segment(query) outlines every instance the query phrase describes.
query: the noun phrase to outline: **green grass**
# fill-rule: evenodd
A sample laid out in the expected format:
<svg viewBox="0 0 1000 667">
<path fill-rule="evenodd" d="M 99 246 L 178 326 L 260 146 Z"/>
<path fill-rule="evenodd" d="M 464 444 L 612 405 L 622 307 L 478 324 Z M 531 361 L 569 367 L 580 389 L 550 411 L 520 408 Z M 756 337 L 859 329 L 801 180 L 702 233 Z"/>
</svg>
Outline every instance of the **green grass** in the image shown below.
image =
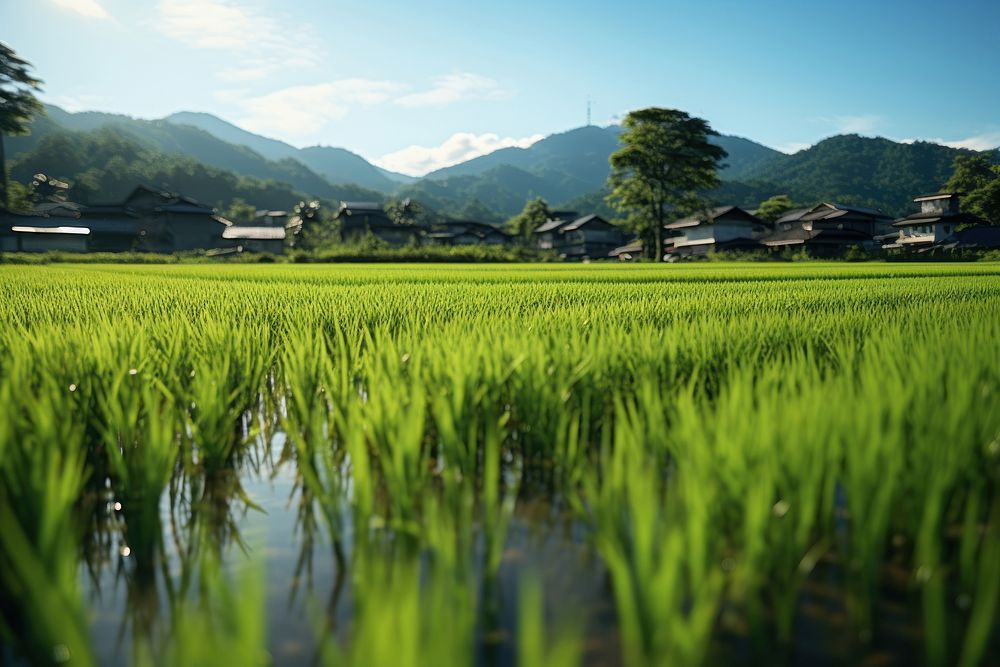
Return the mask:
<svg viewBox="0 0 1000 667">
<path fill-rule="evenodd" d="M 591 615 L 546 576 L 519 566 L 510 532 L 515 524 L 550 537 L 555 525 L 528 518 L 539 502 L 574 528 L 571 543 L 585 550 L 603 576 L 614 611 L 614 654 L 625 665 L 801 662 L 818 633 L 833 659 L 852 662 L 885 654 L 932 664 L 980 665 L 997 660 L 1000 564 L 1000 264 L 855 264 L 810 262 L 801 264 L 599 265 L 98 265 L 0 266 L 0 640 L 25 662 L 94 663 L 98 644 L 117 640 L 93 634 L 81 582 L 113 567 L 129 593 L 121 624 L 132 629 L 130 663 L 171 664 L 267 663 L 267 617 L 261 568 L 267 545 L 249 546 L 240 535 L 241 514 L 262 512 L 244 486 L 250 474 L 292 472 L 299 541 L 325 540 L 347 592 L 335 610 L 313 601 L 315 661 L 340 665 L 469 664 L 498 649 L 520 665 L 593 663 L 609 652 L 584 641 Z"/>
</svg>

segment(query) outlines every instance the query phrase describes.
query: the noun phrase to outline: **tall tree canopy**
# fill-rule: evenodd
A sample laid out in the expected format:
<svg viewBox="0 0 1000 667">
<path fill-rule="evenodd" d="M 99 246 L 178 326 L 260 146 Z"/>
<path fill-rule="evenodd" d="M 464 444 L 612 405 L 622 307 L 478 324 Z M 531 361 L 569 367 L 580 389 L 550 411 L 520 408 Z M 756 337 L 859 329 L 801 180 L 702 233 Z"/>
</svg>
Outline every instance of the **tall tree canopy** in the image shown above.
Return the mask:
<svg viewBox="0 0 1000 667">
<path fill-rule="evenodd" d="M 508 220 L 505 224 L 506 230 L 524 244 L 528 244 L 535 229 L 551 218 L 552 213 L 546 201 L 539 197 L 527 201 L 521 212 Z"/>
<path fill-rule="evenodd" d="M 798 207 L 788 195 L 781 194 L 771 197 L 761 203 L 755 213 L 757 217 L 766 222 L 772 223 L 787 212 Z"/>
<path fill-rule="evenodd" d="M 947 191 L 963 193 L 962 206 L 964 210 L 985 219 L 994 225 L 1000 225 L 1000 165 L 995 164 L 987 154 L 959 155 L 954 160 L 954 173 L 945 185 Z"/>
<path fill-rule="evenodd" d="M 31 76 L 31 65 L 20 57 L 6 44 L 0 41 L 0 207 L 6 207 L 8 202 L 7 173 L 3 144 L 3 135 L 16 135 L 26 133 L 32 116 L 42 109 L 33 92 L 40 89 L 41 81 Z"/>
<path fill-rule="evenodd" d="M 628 113 L 622 125 L 624 129 L 620 138 L 623 146 L 610 156 L 609 203 L 628 216 L 628 221 L 643 241 L 647 257 L 661 259 L 663 255 L 663 225 L 673 219 L 708 207 L 702 193 L 720 184 L 717 172 L 720 161 L 727 155 L 724 149 L 709 142 L 709 138 L 718 135 L 706 121 L 678 110 L 653 107 Z"/>
</svg>

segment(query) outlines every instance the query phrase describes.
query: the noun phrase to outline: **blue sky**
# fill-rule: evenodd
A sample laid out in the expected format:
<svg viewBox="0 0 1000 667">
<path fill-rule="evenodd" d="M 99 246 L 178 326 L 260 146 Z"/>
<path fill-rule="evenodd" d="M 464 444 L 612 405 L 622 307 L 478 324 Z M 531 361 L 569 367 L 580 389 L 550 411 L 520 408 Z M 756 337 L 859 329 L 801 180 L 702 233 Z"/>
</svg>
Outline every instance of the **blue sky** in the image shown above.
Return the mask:
<svg viewBox="0 0 1000 667">
<path fill-rule="evenodd" d="M 383 0 L 5 0 L 0 3 L 0 37 L 31 62 L 45 82 L 44 99 L 72 110 L 104 110 L 152 119 L 180 110 L 209 111 L 244 128 L 300 145 L 341 145 L 389 168 L 416 174 L 507 145 L 526 145 L 544 135 L 583 125 L 588 95 L 593 101 L 593 122 L 605 125 L 631 109 L 654 105 L 680 108 L 705 118 L 720 132 L 744 136 L 781 150 L 794 151 L 835 133 L 854 132 L 902 140 L 927 139 L 978 148 L 1000 146 L 1000 3 L 996 0 L 881 0 L 824 2 L 810 0 L 590 1 L 541 0 L 392 2 Z"/>
</svg>

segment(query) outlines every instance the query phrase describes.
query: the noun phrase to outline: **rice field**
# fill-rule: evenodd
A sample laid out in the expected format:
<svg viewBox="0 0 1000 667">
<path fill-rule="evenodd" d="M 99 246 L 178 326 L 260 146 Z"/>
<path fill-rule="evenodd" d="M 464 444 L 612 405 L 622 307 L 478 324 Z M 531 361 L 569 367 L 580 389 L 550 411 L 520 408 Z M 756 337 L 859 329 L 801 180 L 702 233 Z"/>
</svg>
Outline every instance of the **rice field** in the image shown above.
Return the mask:
<svg viewBox="0 0 1000 667">
<path fill-rule="evenodd" d="M 1000 663 L 1000 264 L 830 264 L 783 265 L 333 266 L 0 266 L 0 663 L 96 665 L 599 665 L 914 664 L 970 666 Z"/>
</svg>

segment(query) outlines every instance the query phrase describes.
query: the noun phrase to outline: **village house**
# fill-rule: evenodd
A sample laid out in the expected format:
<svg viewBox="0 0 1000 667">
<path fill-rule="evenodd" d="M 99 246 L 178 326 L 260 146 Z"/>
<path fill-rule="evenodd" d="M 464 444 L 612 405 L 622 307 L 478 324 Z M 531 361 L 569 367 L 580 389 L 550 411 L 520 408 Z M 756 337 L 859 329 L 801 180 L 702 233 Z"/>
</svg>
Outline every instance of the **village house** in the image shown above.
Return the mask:
<svg viewBox="0 0 1000 667">
<path fill-rule="evenodd" d="M 169 252 L 220 247 L 223 231 L 230 223 L 216 214 L 213 208 L 188 197 L 158 189 L 140 185 L 118 206 L 124 216 L 134 216 L 140 239 L 139 249 L 154 252 Z"/>
<path fill-rule="evenodd" d="M 244 251 L 275 254 L 282 254 L 285 249 L 285 241 L 288 235 L 289 214 L 285 211 L 279 210 L 257 209 L 251 221 L 234 221 L 222 231 L 223 246 L 240 252 Z"/>
<path fill-rule="evenodd" d="M 419 238 L 422 228 L 416 225 L 400 225 L 393 221 L 388 215 L 381 204 L 373 202 L 341 202 L 336 218 L 340 221 L 342 239 L 346 242 L 356 242 L 369 235 L 373 236 L 393 246 L 402 246 L 415 241 Z"/>
<path fill-rule="evenodd" d="M 223 230 L 221 237 L 239 252 L 245 251 L 276 254 L 280 254 L 284 251 L 287 232 L 284 226 L 254 226 L 230 225 Z"/>
<path fill-rule="evenodd" d="M 0 212 L 0 246 L 3 250 L 33 252 L 55 250 L 82 252 L 123 251 L 171 252 L 181 250 L 209 249 L 223 246 L 223 232 L 231 223 L 215 214 L 214 209 L 187 197 L 144 186 L 139 186 L 121 203 L 86 205 L 69 202 L 49 202 L 41 204 L 31 213 Z"/>
<path fill-rule="evenodd" d="M 539 248 L 552 250 L 565 259 L 607 258 L 610 252 L 626 241 L 625 235 L 621 229 L 597 215 L 586 215 L 579 218 L 575 212 L 554 212 L 554 218 L 537 227 L 534 233 Z"/>
<path fill-rule="evenodd" d="M 977 225 L 961 229 L 953 233 L 940 242 L 926 249 L 930 253 L 941 252 L 970 251 L 992 250 L 1000 249 L 1000 227 L 981 225 Z"/>
<path fill-rule="evenodd" d="M 510 244 L 512 240 L 511 236 L 498 227 L 484 223 L 473 221 L 447 221 L 442 223 L 433 225 L 425 234 L 425 239 L 431 243 L 456 246 L 481 244 L 490 245 L 505 245 Z"/>
<path fill-rule="evenodd" d="M 923 195 L 914 198 L 914 202 L 920 205 L 920 211 L 898 220 L 892 226 L 898 229 L 898 235 L 885 239 L 890 242 L 882 247 L 886 249 L 907 248 L 923 248 L 942 243 L 956 232 L 959 226 L 985 224 L 984 220 L 960 210 L 959 193 L 942 192 L 933 194 Z"/>
<path fill-rule="evenodd" d="M 666 253 L 676 258 L 693 255 L 703 255 L 712 250 L 743 250 L 761 248 L 758 239 L 771 229 L 767 224 L 755 216 L 736 206 L 723 206 L 713 208 L 702 214 L 685 217 L 663 226 L 670 235 L 664 242 Z"/>
<path fill-rule="evenodd" d="M 841 254 L 850 247 L 875 247 L 875 238 L 892 230 L 892 219 L 880 210 L 832 203 L 821 203 L 809 209 L 798 209 L 787 213 L 774 223 L 774 231 L 762 237 L 760 243 L 769 248 L 777 250 L 788 248 L 797 249 L 805 248 L 812 254 L 820 256 L 833 256 Z"/>
</svg>

